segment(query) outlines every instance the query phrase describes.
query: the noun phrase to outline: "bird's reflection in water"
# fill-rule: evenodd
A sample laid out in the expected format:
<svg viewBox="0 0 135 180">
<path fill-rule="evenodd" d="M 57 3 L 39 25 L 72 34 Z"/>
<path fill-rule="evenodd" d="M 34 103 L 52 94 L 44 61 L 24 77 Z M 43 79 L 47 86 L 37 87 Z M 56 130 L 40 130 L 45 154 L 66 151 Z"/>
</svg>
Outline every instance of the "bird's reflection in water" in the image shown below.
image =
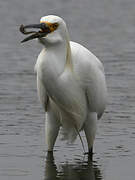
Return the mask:
<svg viewBox="0 0 135 180">
<path fill-rule="evenodd" d="M 95 162 L 93 163 L 89 157 L 87 161 L 83 162 L 81 161 L 74 164 L 67 164 L 67 163 L 59 165 L 60 167 L 58 171 L 56 164 L 55 166 L 54 158 L 53 154 L 49 153 L 48 153 L 46 158 L 45 169 L 45 173 L 44 180 L 102 180 L 102 176 L 98 166 L 94 164 L 96 163 Z"/>
</svg>

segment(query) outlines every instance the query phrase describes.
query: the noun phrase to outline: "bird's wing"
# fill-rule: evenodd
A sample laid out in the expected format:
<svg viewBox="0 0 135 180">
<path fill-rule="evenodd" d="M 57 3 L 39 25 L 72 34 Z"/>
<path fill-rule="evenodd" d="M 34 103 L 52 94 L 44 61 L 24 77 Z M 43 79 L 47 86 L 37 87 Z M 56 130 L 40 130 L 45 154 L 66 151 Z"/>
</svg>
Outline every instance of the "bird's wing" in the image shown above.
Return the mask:
<svg viewBox="0 0 135 180">
<path fill-rule="evenodd" d="M 80 82 L 80 83 L 85 90 L 87 102 L 88 104 L 88 111 L 91 112 L 97 112 L 99 118 L 101 116 L 105 108 L 106 100 L 106 93 L 107 95 L 106 86 L 104 72 L 104 68 L 100 60 L 92 53 L 87 49 L 81 45 L 77 43 L 73 42 L 70 42 L 71 47 L 72 51 L 72 57 L 75 76 Z"/>
<path fill-rule="evenodd" d="M 98 118 L 100 118 L 104 111 L 106 103 L 106 93 L 107 95 L 106 88 L 105 77 L 103 72 L 102 69 L 99 68 L 98 67 L 94 73 L 94 70 L 92 74 L 90 71 L 89 76 L 88 78 L 87 76 L 87 78 L 86 95 L 89 107 L 89 110 L 92 112 L 97 112 Z"/>
<path fill-rule="evenodd" d="M 47 112 L 48 108 L 49 100 L 49 96 L 47 94 L 44 86 L 41 79 L 37 76 L 37 86 L 38 96 L 41 103 L 45 111 Z"/>
</svg>

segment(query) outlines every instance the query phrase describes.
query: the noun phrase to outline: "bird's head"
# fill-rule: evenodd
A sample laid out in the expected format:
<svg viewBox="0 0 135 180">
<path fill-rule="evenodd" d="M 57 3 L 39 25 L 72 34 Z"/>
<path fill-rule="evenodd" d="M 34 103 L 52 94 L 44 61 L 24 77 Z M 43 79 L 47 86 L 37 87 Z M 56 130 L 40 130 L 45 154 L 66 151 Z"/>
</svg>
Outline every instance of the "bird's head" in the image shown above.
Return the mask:
<svg viewBox="0 0 135 180">
<path fill-rule="evenodd" d="M 57 16 L 51 15 L 47 15 L 49 16 L 45 16 L 40 19 L 40 23 L 39 24 L 35 24 L 25 25 L 27 26 L 22 25 L 20 26 L 20 30 L 23 34 L 27 35 L 29 34 L 31 35 L 25 38 L 25 39 L 21 41 L 22 43 L 30 40 L 38 38 L 41 43 L 42 41 L 43 45 L 45 42 L 54 43 L 61 41 L 63 38 L 67 38 L 68 37 L 68 33 L 67 30 L 66 25 L 63 19 Z M 26 31 L 29 29 L 30 29 L 32 30 L 30 31 Z M 35 29 L 36 29 L 36 31 L 34 30 L 31 29 Z"/>
</svg>

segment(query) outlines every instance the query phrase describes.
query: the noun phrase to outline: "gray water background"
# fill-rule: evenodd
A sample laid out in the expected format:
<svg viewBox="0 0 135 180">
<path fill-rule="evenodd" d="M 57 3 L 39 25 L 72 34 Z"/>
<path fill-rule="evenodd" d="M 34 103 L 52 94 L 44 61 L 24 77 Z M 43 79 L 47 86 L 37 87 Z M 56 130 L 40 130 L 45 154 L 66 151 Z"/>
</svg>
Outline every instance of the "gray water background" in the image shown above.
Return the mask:
<svg viewBox="0 0 135 180">
<path fill-rule="evenodd" d="M 84 180 L 128 180 L 135 180 L 135 0 L 54 0 L 0 0 L 0 180 L 53 180 L 57 179 Z M 58 139 L 55 146 L 54 159 L 51 157 L 46 157 L 46 149 L 44 137 L 44 112 L 38 100 L 36 90 L 36 78 L 33 69 L 37 56 L 42 48 L 34 41 L 21 45 L 20 41 L 24 38 L 18 30 L 20 24 L 38 23 L 41 16 L 49 14 L 55 14 L 64 18 L 67 23 L 69 30 L 71 39 L 82 44 L 92 51 L 104 64 L 109 94 L 108 99 L 108 105 L 104 115 L 98 125 L 98 130 L 95 142 L 93 162 L 89 161 L 83 156 L 81 143 L 78 138 L 74 144 L 70 146 Z M 84 134 L 82 134 L 85 142 Z"/>
</svg>

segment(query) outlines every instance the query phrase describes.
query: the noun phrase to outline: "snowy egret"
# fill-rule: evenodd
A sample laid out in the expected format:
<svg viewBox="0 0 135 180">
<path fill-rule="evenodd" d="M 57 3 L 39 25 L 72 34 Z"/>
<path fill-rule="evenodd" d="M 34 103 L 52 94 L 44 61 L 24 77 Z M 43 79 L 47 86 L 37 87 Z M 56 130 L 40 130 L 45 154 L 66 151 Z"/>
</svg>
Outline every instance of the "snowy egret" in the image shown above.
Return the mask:
<svg viewBox="0 0 135 180">
<path fill-rule="evenodd" d="M 37 59 L 36 63 L 35 68 L 37 75 L 37 87 L 38 95 L 43 107 L 46 112 L 46 126 L 45 124 L 46 132 L 46 140 L 48 151 L 53 151 L 54 146 L 60 127 L 62 127 L 62 132 L 64 139 L 73 142 L 78 134 L 82 142 L 82 140 L 79 131 L 84 130 L 86 136 L 88 147 L 88 152 L 91 156 L 96 132 L 96 128 L 97 120 L 100 119 L 104 111 L 106 104 L 107 95 L 107 91 L 103 66 L 99 59 L 94 55 L 87 49 L 81 45 L 75 42 L 69 41 L 69 36 L 67 28 L 65 23 L 63 19 L 57 16 L 50 15 L 48 16 L 42 17 L 39 24 L 23 25 L 20 26 L 20 31 L 24 34 L 32 34 L 26 38 L 21 42 L 25 42 L 37 38 L 43 46 L 43 48 Z M 26 29 L 34 29 L 32 28 L 41 29 L 38 31 L 26 31 Z"/>
</svg>

